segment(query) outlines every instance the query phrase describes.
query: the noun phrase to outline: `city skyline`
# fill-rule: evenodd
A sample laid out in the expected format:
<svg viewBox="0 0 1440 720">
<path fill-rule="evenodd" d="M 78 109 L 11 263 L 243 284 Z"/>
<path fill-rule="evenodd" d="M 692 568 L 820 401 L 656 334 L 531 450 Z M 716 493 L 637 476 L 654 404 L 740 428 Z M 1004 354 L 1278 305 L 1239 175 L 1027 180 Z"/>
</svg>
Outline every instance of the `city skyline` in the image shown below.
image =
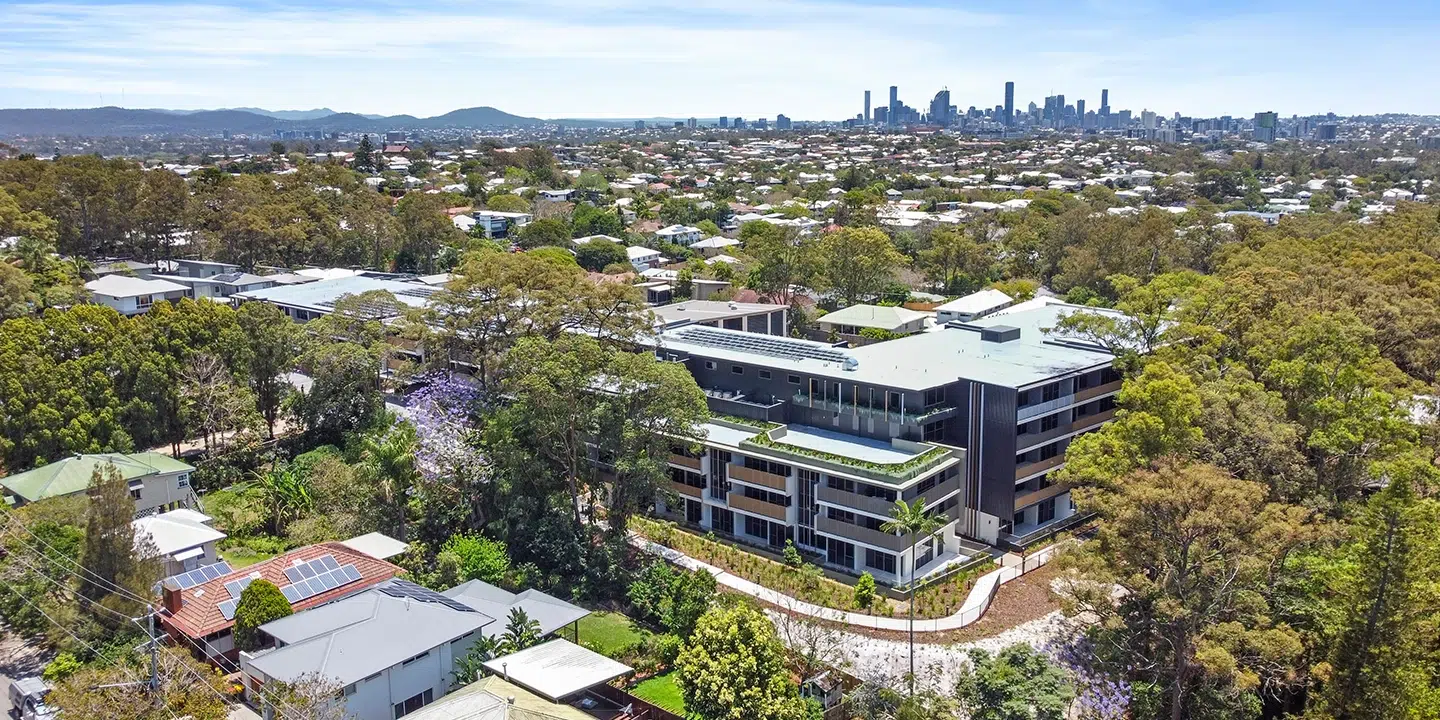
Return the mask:
<svg viewBox="0 0 1440 720">
<path fill-rule="evenodd" d="M 160 0 L 152 3 L 85 2 L 1 6 L 0 107 L 94 107 L 102 104 L 183 109 L 254 106 L 277 110 L 326 106 L 346 112 L 433 115 L 458 107 L 489 105 L 523 116 L 607 118 L 786 114 L 799 120 L 838 120 L 856 116 L 856 90 L 899 85 L 917 109 L 939 88 L 948 88 L 955 106 L 990 108 L 1004 103 L 1003 82 L 1015 81 L 1017 106 L 1063 91 L 1097 109 L 1102 88 L 1115 89 L 1129 109 L 1158 108 L 1193 116 L 1246 115 L 1270 109 L 1289 114 L 1437 113 L 1433 78 L 1401 48 L 1426 38 L 1440 23 L 1440 9 L 1424 6 L 1359 23 L 1339 3 L 1322 3 L 1277 14 L 1256 13 L 1228 1 L 1196 11 L 1094 1 L 1079 7 L 1056 2 L 1022 12 L 990 1 L 961 8 L 916 4 L 900 7 L 863 0 L 784 0 L 755 8 L 705 0 L 680 8 L 648 0 L 497 2 L 478 8 L 453 3 L 418 9 L 385 6 L 352 9 L 313 0 L 274 7 Z M 1371 49 L 1364 66 L 1343 63 L 1323 74 L 1279 63 L 1256 62 L 1257 43 L 1318 42 L 1340 37 Z M 803 80 L 776 68 L 802 68 Z"/>
</svg>

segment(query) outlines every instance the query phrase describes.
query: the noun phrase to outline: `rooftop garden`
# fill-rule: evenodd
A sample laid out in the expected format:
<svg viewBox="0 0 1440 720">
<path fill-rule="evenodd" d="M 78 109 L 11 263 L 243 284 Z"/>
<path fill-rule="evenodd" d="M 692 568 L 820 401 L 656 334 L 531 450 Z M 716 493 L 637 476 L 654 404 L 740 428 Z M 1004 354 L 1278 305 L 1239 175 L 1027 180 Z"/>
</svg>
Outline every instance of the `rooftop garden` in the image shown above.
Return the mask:
<svg viewBox="0 0 1440 720">
<path fill-rule="evenodd" d="M 763 451 L 809 459 L 839 466 L 882 481 L 901 482 L 908 480 L 948 456 L 949 452 L 946 448 L 935 446 L 900 463 L 887 464 L 862 460 L 821 450 L 804 447 L 782 442 L 761 434 L 741 442 L 741 447 L 753 446 Z"/>
<path fill-rule="evenodd" d="M 718 414 L 712 416 L 712 420 L 717 420 L 732 424 L 744 426 L 750 428 L 754 428 L 759 432 L 764 432 L 781 427 L 780 423 L 729 415 Z"/>
</svg>

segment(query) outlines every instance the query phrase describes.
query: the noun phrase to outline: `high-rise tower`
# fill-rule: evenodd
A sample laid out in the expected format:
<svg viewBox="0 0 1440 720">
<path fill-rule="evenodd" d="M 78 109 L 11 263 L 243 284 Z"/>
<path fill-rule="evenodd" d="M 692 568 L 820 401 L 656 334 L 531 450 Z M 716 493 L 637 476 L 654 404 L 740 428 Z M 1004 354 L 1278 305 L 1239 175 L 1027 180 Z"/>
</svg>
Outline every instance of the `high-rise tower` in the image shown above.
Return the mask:
<svg viewBox="0 0 1440 720">
<path fill-rule="evenodd" d="M 871 119 L 871 90 L 864 90 L 864 121 L 868 124 Z"/>
<path fill-rule="evenodd" d="M 1014 91 L 1015 85 L 1013 81 L 1005 82 L 1004 113 L 1003 123 L 1007 126 L 1012 125 L 1014 120 Z"/>
<path fill-rule="evenodd" d="M 898 86 L 889 86 L 889 102 L 887 116 L 887 124 L 892 126 L 899 125 L 899 111 Z"/>
</svg>

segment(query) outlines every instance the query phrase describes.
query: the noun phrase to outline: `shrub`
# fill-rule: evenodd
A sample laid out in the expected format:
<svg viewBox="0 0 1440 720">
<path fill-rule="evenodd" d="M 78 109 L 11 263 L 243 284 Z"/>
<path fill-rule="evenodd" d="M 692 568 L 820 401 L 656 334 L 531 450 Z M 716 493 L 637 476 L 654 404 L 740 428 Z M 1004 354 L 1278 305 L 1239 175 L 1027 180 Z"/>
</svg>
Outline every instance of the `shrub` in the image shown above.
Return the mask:
<svg viewBox="0 0 1440 720">
<path fill-rule="evenodd" d="M 53 684 L 64 680 L 83 668 L 83 664 L 72 654 L 68 652 L 60 652 L 42 671 L 42 678 L 46 681 Z"/>
<path fill-rule="evenodd" d="M 797 548 L 792 540 L 787 539 L 782 554 L 785 564 L 791 567 L 798 568 L 804 563 L 803 559 Z"/>
<path fill-rule="evenodd" d="M 876 597 L 876 583 L 872 573 L 866 572 L 860 576 L 853 590 L 853 599 L 856 607 L 863 610 L 868 610 L 874 604 Z"/>
<path fill-rule="evenodd" d="M 256 631 L 258 627 L 271 621 L 291 615 L 293 611 L 290 604 L 275 584 L 263 579 L 256 579 L 247 586 L 242 593 L 235 612 L 234 639 L 237 648 L 245 651 L 258 649 L 260 637 Z"/>
</svg>

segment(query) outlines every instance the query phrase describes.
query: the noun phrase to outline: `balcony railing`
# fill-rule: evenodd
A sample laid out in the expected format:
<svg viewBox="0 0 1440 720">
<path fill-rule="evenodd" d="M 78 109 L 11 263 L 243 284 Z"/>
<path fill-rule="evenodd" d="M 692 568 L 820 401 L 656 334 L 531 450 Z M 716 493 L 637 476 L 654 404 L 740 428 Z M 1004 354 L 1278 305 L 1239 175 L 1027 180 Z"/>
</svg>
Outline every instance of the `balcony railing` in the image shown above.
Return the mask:
<svg viewBox="0 0 1440 720">
<path fill-rule="evenodd" d="M 828 398 L 810 393 L 798 392 L 791 396 L 790 400 L 792 404 L 802 407 L 825 410 L 841 414 L 853 414 L 889 422 L 916 422 L 917 413 L 913 412 L 902 413 L 899 408 L 872 407 Z"/>
<path fill-rule="evenodd" d="M 771 518 L 784 523 L 787 519 L 785 507 L 773 504 L 765 501 L 747 497 L 741 493 L 731 491 L 729 498 L 729 506 L 734 509 Z"/>
<path fill-rule="evenodd" d="M 1115 415 L 1115 408 L 1101 412 L 1086 416 L 1075 420 L 1071 426 L 1072 431 L 1078 431 L 1090 428 L 1112 419 Z"/>
<path fill-rule="evenodd" d="M 672 480 L 670 486 L 672 490 L 679 494 L 697 499 L 701 499 L 703 492 L 703 488 L 699 488 L 682 483 L 676 482 Z"/>
<path fill-rule="evenodd" d="M 1017 466 L 1016 470 L 1015 479 L 1018 481 L 1023 478 L 1057 467 L 1065 462 L 1065 455 L 1062 453 L 1048 459 L 1029 463 Z"/>
<path fill-rule="evenodd" d="M 1018 408 L 1017 413 L 1017 422 L 1024 422 L 1028 420 L 1068 406 L 1074 403 L 1075 399 L 1073 395 L 1065 395 L 1055 399 Z"/>
<path fill-rule="evenodd" d="M 1120 391 L 1123 381 L 1117 380 L 1112 382 L 1079 390 L 1074 393 L 1074 402 L 1084 402 L 1105 395 Z"/>
<path fill-rule="evenodd" d="M 932 488 L 922 493 L 918 493 L 911 491 L 904 492 L 904 496 L 907 500 L 912 500 L 918 497 L 924 497 L 929 505 L 939 501 L 943 498 L 961 488 L 962 478 L 959 474 L 957 476 L 938 484 Z"/>
<path fill-rule="evenodd" d="M 824 516 L 819 516 L 816 521 L 816 530 L 824 534 L 863 543 L 895 552 L 903 551 L 910 547 L 909 538 L 881 532 L 864 527 L 834 520 Z"/>
<path fill-rule="evenodd" d="M 1024 508 L 1047 499 L 1055 497 L 1069 491 L 1071 487 L 1067 484 L 1061 483 L 1016 496 L 1013 509 L 1017 512 Z"/>
<path fill-rule="evenodd" d="M 669 457 L 668 461 L 670 464 L 690 469 L 699 472 L 701 469 L 702 462 L 701 458 L 692 457 L 676 453 L 672 453 Z"/>
<path fill-rule="evenodd" d="M 833 489 L 823 484 L 819 487 L 816 497 L 820 501 L 865 512 L 870 514 L 888 517 L 894 507 L 894 503 L 878 497 L 869 497 L 859 494 Z"/>
<path fill-rule="evenodd" d="M 784 492 L 787 488 L 787 477 L 763 471 L 757 470 L 740 465 L 730 465 L 727 469 L 729 478 L 750 484 L 766 487 Z"/>
</svg>

